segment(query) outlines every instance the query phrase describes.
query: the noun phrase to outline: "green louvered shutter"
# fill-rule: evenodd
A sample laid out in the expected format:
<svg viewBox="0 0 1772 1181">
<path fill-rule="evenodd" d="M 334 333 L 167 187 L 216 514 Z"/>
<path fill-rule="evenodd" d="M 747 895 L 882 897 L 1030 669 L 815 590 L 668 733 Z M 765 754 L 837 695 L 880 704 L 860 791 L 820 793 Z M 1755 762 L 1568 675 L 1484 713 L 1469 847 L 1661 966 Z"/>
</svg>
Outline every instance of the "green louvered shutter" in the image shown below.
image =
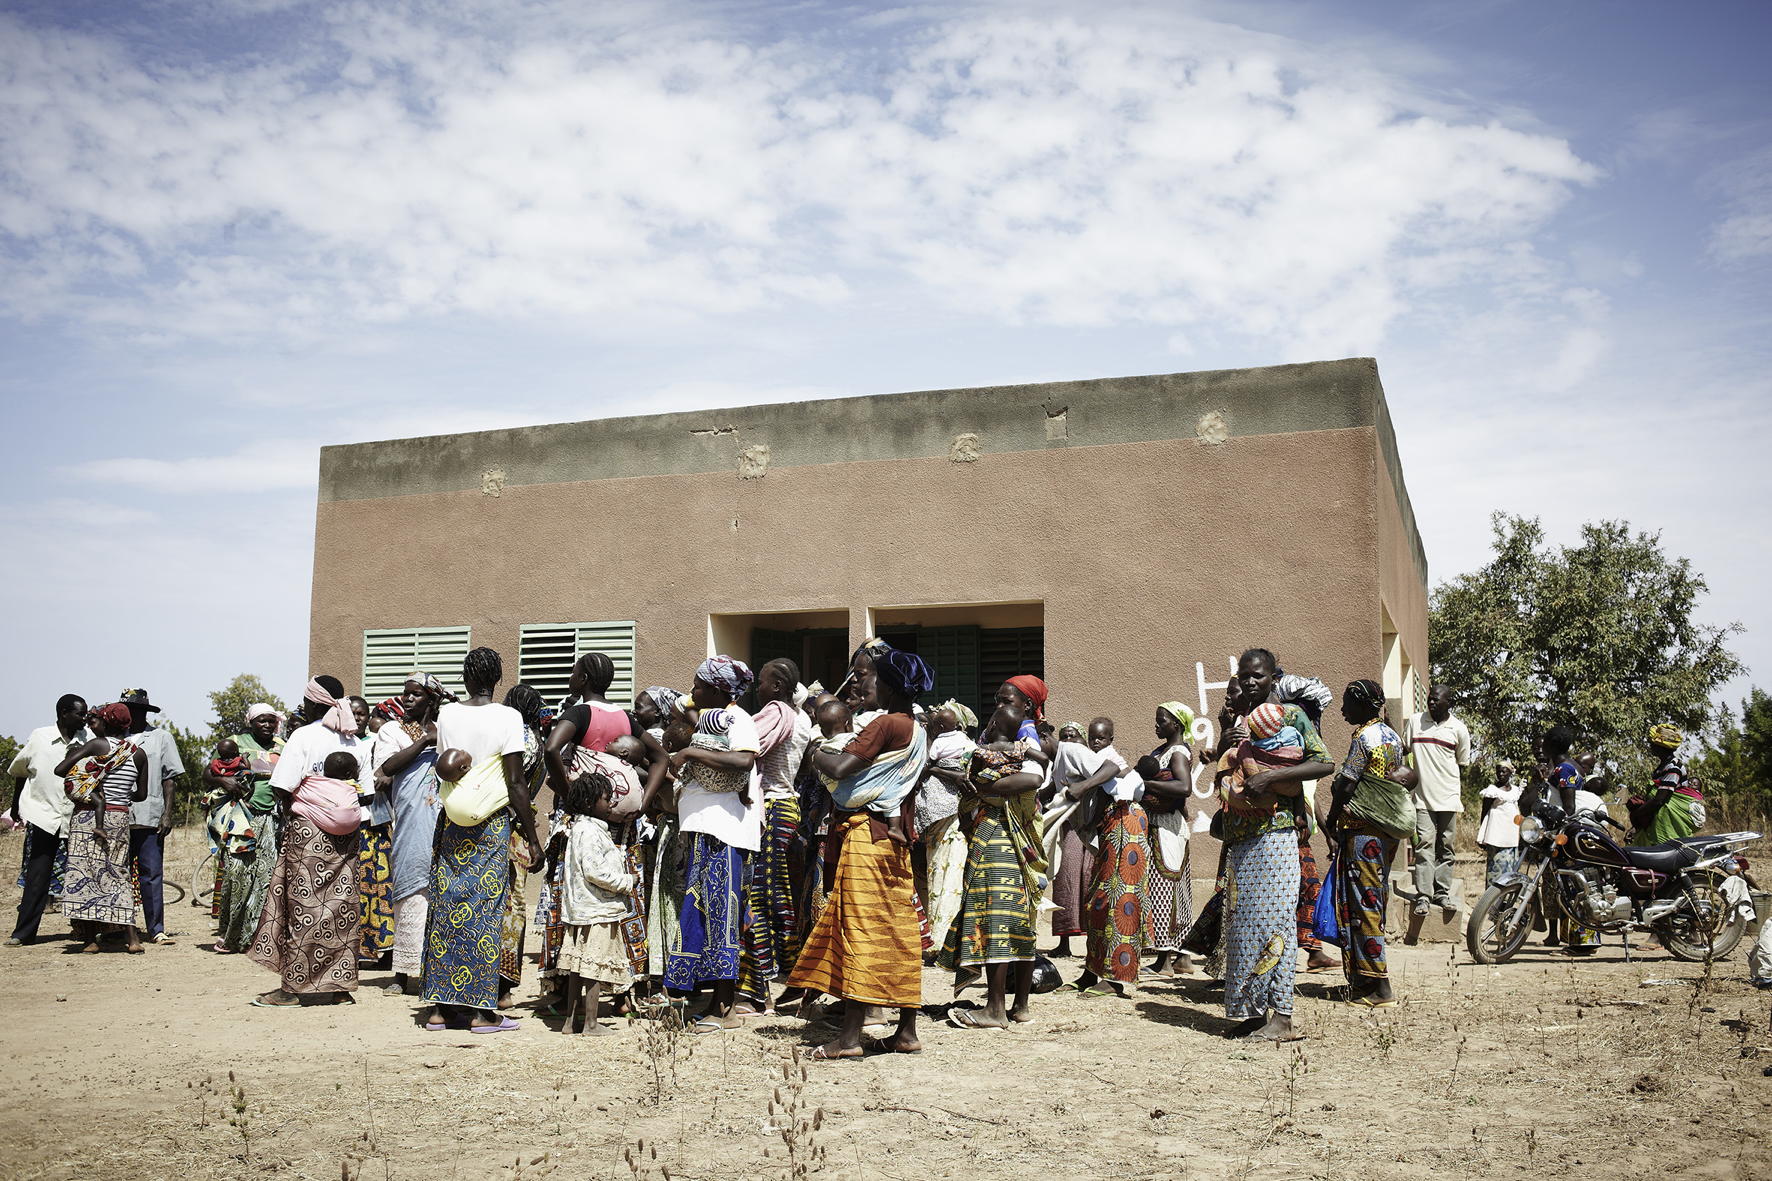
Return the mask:
<svg viewBox="0 0 1772 1181">
<path fill-rule="evenodd" d="M 407 675 L 415 669 L 437 676 L 452 693 L 463 694 L 461 675 L 463 661 L 471 645 L 471 627 L 465 626 L 366 630 L 363 634 L 362 696 L 373 704 L 401 693 Z"/>
<path fill-rule="evenodd" d="M 572 668 L 578 659 L 589 652 L 600 651 L 610 656 L 616 674 L 606 697 L 614 704 L 631 707 L 635 691 L 634 680 L 635 625 L 632 620 L 525 625 L 520 628 L 518 679 L 533 686 L 548 704 L 557 704 L 566 696 Z"/>
<path fill-rule="evenodd" d="M 976 708 L 972 699 L 980 681 L 979 654 L 979 628 L 975 625 L 924 628 L 919 635 L 919 653 L 930 666 L 934 674 L 935 688 L 921 699 L 924 705 L 930 705 L 951 699 Z"/>
<path fill-rule="evenodd" d="M 976 706 L 982 724 L 994 709 L 994 699 L 997 688 L 1011 676 L 1026 674 L 1044 677 L 1044 630 L 1040 627 L 979 630 L 979 675 L 977 683 L 978 700 Z"/>
</svg>

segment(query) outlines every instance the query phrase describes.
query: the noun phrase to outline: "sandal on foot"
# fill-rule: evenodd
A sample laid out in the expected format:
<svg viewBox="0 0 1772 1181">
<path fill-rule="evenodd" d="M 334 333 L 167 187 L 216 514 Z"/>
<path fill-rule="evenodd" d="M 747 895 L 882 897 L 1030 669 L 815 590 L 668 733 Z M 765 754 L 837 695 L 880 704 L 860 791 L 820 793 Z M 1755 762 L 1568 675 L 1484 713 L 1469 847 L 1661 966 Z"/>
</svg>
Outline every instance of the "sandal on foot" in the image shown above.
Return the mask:
<svg viewBox="0 0 1772 1181">
<path fill-rule="evenodd" d="M 964 1009 L 953 1009 L 947 1014 L 947 1023 L 954 1028 L 966 1030 L 985 1030 L 1001 1032 L 1007 1028 L 1003 1026 L 987 1025 L 981 1022 L 974 1016 L 972 1010 Z"/>
<path fill-rule="evenodd" d="M 699 1036 L 727 1032 L 730 1027 L 726 1026 L 718 1018 L 704 1017 L 696 1020 L 690 1027 L 691 1034 Z"/>
<path fill-rule="evenodd" d="M 514 1031 L 520 1028 L 520 1023 L 516 1020 L 505 1016 L 497 1024 L 473 1026 L 469 1030 L 474 1034 L 490 1034 Z"/>
<path fill-rule="evenodd" d="M 860 1049 L 853 1053 L 844 1052 L 835 1054 L 829 1053 L 824 1045 L 818 1045 L 806 1056 L 809 1060 L 824 1061 L 835 1061 L 856 1059 L 862 1057 L 864 1052 Z"/>
<path fill-rule="evenodd" d="M 862 1044 L 864 1052 L 906 1054 L 916 1054 L 921 1052 L 921 1047 L 913 1050 L 901 1049 L 897 1044 L 896 1034 L 888 1036 L 878 1037 L 864 1037 Z"/>
<path fill-rule="evenodd" d="M 1396 998 L 1380 999 L 1375 996 L 1368 994 L 1348 997 L 1346 1003 L 1354 1006 L 1374 1009 L 1399 1007 L 1400 1003 Z"/>
</svg>

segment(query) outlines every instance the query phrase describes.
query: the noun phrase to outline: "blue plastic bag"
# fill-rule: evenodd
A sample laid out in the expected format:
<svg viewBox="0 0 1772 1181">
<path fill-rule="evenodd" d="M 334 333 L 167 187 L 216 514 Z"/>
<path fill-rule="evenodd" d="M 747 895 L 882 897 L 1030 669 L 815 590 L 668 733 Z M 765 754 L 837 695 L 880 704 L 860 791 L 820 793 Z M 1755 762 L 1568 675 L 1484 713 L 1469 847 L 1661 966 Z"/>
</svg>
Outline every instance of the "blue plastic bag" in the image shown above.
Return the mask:
<svg viewBox="0 0 1772 1181">
<path fill-rule="evenodd" d="M 1340 946 L 1342 934 L 1338 919 L 1337 901 L 1340 889 L 1338 868 L 1336 859 L 1332 854 L 1314 908 L 1312 927 L 1313 932 L 1319 939 Z"/>
</svg>

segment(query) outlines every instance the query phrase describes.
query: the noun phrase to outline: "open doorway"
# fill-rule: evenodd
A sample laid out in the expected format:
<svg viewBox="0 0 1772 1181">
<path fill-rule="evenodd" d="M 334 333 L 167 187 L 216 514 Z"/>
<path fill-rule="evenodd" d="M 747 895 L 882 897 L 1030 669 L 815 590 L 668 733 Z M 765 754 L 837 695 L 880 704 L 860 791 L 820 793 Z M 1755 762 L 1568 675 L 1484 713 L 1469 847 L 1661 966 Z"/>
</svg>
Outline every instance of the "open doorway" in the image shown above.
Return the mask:
<svg viewBox="0 0 1772 1181">
<path fill-rule="evenodd" d="M 834 687 L 846 674 L 850 652 L 847 609 L 710 615 L 710 640 L 713 650 L 744 660 L 754 671 L 771 660 L 785 657 L 796 662 L 803 683 Z"/>
<path fill-rule="evenodd" d="M 953 698 L 977 711 L 981 719 L 989 715 L 996 689 L 1007 677 L 1024 673 L 1044 677 L 1044 602 L 1028 601 L 1004 603 L 908 605 L 870 608 L 871 632 L 898 648 L 920 654 L 935 674 L 935 689 L 924 698 L 926 704 Z"/>
</svg>

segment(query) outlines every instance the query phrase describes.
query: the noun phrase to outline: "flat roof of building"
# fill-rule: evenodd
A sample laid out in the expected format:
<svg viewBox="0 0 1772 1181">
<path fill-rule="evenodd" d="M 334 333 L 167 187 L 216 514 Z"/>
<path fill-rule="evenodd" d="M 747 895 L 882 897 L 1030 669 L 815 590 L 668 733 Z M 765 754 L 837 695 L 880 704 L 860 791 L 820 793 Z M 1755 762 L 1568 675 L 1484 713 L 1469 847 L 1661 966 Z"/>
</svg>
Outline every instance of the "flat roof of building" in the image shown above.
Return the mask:
<svg viewBox="0 0 1772 1181">
<path fill-rule="evenodd" d="M 959 435 L 972 434 L 981 455 L 1201 437 L 1205 439 L 1375 427 L 1422 575 L 1427 572 L 1376 362 L 1368 357 L 1277 366 L 860 396 L 642 416 L 631 416 L 323 447 L 318 495 L 321 503 L 479 490 L 488 471 L 498 470 L 504 487 L 739 470 L 748 450 L 752 472 L 761 457 L 766 469 L 864 461 L 949 457 Z"/>
</svg>

